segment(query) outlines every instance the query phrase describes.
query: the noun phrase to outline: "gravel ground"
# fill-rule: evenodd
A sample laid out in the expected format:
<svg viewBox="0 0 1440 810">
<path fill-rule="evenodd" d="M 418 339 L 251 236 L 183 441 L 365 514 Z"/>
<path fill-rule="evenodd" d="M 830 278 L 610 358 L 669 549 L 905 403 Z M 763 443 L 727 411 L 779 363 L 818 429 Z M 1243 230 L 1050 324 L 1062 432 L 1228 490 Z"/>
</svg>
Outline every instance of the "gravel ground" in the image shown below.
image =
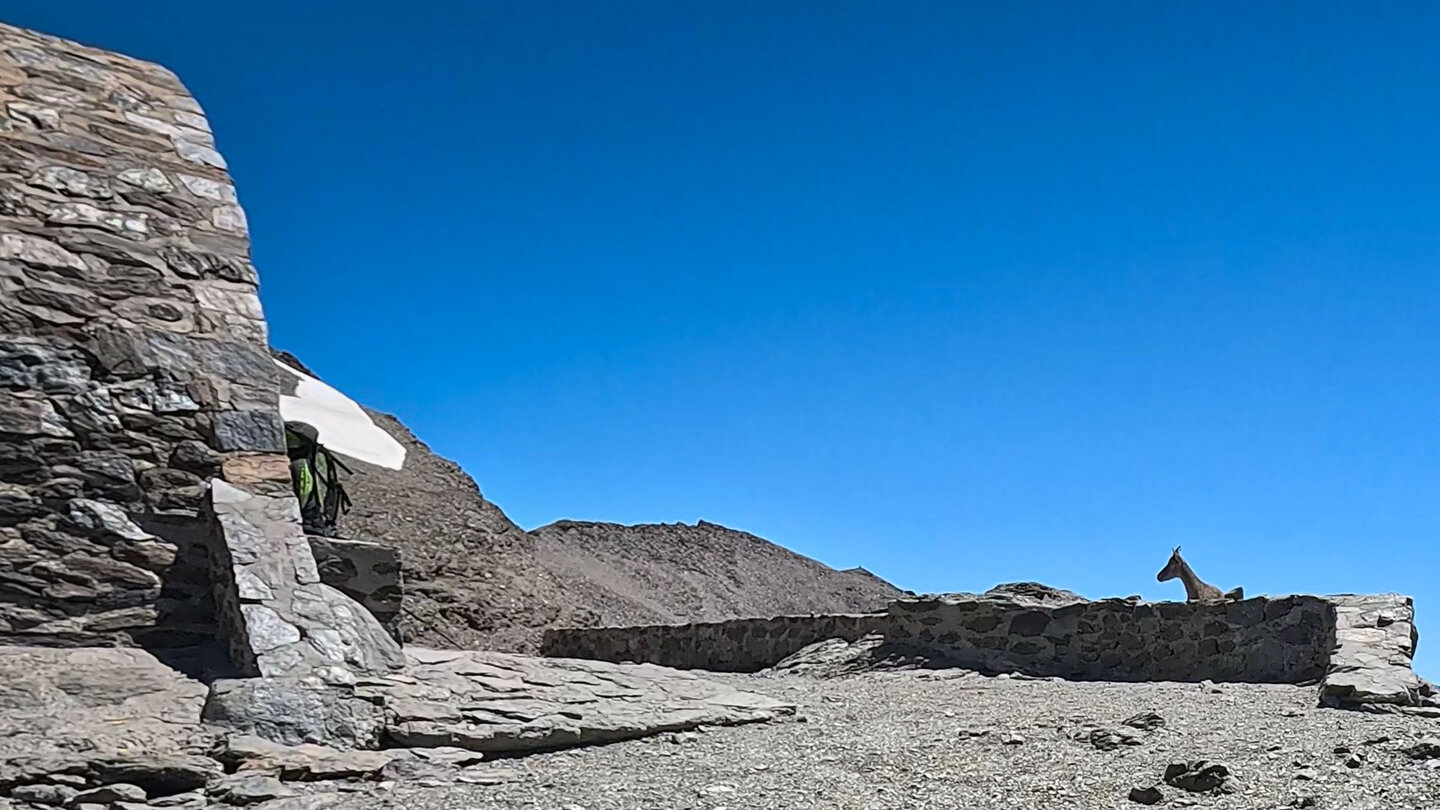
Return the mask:
<svg viewBox="0 0 1440 810">
<path fill-rule="evenodd" d="M 1440 737 L 1440 720 L 1316 709 L 1312 687 L 1237 685 L 1073 683 L 908 672 L 868 674 L 827 681 L 730 675 L 717 678 L 798 703 L 803 720 L 666 736 L 633 742 L 533 756 L 504 763 L 517 777 L 502 785 L 425 787 L 405 783 L 352 796 L 346 807 L 433 810 L 456 808 L 543 808 L 547 810 L 806 808 L 1033 808 L 1141 808 L 1127 797 L 1132 788 L 1160 784 L 1163 805 L 1220 808 L 1440 808 L 1440 759 L 1412 760 L 1402 751 L 1424 737 Z M 1160 782 L 1167 763 L 1199 759 L 1222 763 L 1232 771 L 1235 793 L 1193 794 Z M 1166 724 L 1153 732 L 1133 731 L 1140 743 L 1106 751 L 1070 736 L 1087 724 L 1111 727 L 1140 712 L 1157 712 Z"/>
</svg>

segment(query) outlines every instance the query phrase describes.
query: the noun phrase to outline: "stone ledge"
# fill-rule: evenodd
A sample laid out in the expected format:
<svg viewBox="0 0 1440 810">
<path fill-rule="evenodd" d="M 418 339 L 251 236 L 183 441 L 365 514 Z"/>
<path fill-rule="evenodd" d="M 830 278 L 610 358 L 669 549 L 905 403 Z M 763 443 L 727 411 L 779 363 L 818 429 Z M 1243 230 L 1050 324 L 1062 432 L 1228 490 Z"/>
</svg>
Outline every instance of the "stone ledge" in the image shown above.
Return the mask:
<svg viewBox="0 0 1440 810">
<path fill-rule="evenodd" d="M 675 668 L 717 671 L 752 672 L 763 669 L 814 643 L 833 638 L 855 641 L 868 635 L 884 632 L 888 617 L 878 613 L 777 617 L 766 619 L 739 619 L 717 622 L 634 627 L 568 628 L 547 630 L 542 641 L 542 654 L 553 657 L 598 660 L 620 663 L 646 663 Z"/>
</svg>

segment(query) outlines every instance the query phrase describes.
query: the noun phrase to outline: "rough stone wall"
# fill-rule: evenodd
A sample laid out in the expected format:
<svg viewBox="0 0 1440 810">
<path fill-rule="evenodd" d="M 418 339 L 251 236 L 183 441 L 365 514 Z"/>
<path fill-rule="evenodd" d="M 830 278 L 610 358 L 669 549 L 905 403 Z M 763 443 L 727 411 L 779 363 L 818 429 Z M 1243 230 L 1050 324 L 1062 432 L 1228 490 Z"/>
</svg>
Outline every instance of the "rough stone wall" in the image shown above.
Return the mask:
<svg viewBox="0 0 1440 810">
<path fill-rule="evenodd" d="M 764 619 L 740 619 L 707 623 L 627 627 L 556 629 L 545 632 L 541 653 L 547 656 L 653 664 L 681 669 L 751 672 L 768 667 L 814 643 L 834 638 L 856 641 L 865 636 L 884 632 L 889 623 L 886 614 L 855 614 L 779 617 Z"/>
<path fill-rule="evenodd" d="M 1397 594 L 1347 595 L 1334 597 L 1337 616 L 1333 651 L 1328 662 L 1328 671 L 1321 690 L 1321 701 L 1327 705 L 1345 708 L 1390 709 L 1396 707 L 1419 707 L 1440 708 L 1440 690 L 1417 676 L 1411 664 L 1418 642 L 1418 633 L 1413 621 L 1413 599 Z"/>
<path fill-rule="evenodd" d="M 401 641 L 399 630 L 402 595 L 400 551 L 393 547 L 366 541 L 311 536 L 307 539 L 317 565 L 321 582 L 334 587 L 366 608 L 381 624 L 391 636 Z"/>
<path fill-rule="evenodd" d="M 1320 597 L 1296 596 L 1218 604 L 1144 603 L 1134 600 L 1111 600 L 1055 605 L 1003 598 L 953 597 L 901 600 L 885 613 L 867 616 L 822 616 L 740 620 L 704 625 L 558 630 L 546 634 L 544 650 L 549 655 L 721 670 L 754 671 L 773 665 L 807 644 L 830 638 L 856 639 L 870 633 L 882 634 L 888 644 L 929 651 L 949 663 L 985 671 L 1066 677 L 1070 679 L 1287 682 L 1318 681 L 1325 673 L 1335 626 L 1334 604 Z"/>
<path fill-rule="evenodd" d="M 1140 681 L 1224 681 L 1299 683 L 1318 680 L 1325 674 L 1335 622 L 1333 603 L 1313 595 L 1213 603 L 1152 603 L 1115 599 L 1050 607 L 998 599 L 918 599 L 898 601 L 890 607 L 885 639 L 943 652 L 947 658 L 974 669 L 1083 680 Z"/>
<path fill-rule="evenodd" d="M 173 74 L 162 67 L 0 24 L 0 638 L 31 643 L 183 644 L 210 638 L 215 628 L 205 553 L 206 527 L 199 514 L 210 477 L 219 476 L 258 491 L 289 487 L 276 389 L 243 212 L 201 109 Z"/>
</svg>

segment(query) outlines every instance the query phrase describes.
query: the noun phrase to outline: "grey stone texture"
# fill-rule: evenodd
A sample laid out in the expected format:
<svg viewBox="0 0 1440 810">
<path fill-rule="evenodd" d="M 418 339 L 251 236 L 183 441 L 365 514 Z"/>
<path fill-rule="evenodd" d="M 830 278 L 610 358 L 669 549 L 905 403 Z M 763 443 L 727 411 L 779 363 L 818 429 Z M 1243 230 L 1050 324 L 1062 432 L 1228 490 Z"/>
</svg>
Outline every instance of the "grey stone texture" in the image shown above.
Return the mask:
<svg viewBox="0 0 1440 810">
<path fill-rule="evenodd" d="M 276 384 L 250 253 L 234 191 L 199 107 L 172 73 L 153 64 L 0 24 L 0 643 L 189 645 L 212 638 L 216 629 L 204 544 L 205 479 L 220 474 L 226 460 L 280 452 Z M 257 486 L 286 487 L 288 470 Z"/>
<path fill-rule="evenodd" d="M 1115 599 L 1047 606 L 1001 598 L 949 598 L 901 600 L 890 607 L 886 640 L 942 651 L 953 663 L 980 670 L 1083 680 L 1136 681 L 1230 681 L 1294 683 L 1317 680 L 1324 674 L 1333 623 L 1333 605 L 1318 597 L 1294 596 L 1208 603 L 1153 603 Z"/>
<path fill-rule="evenodd" d="M 356 686 L 356 693 L 382 702 L 386 717 L 386 739 L 392 744 L 408 747 L 453 747 L 488 753 L 518 753 L 632 739 L 666 731 L 680 731 L 702 725 L 723 726 L 771 720 L 794 714 L 795 705 L 675 670 L 647 665 L 617 665 L 604 662 L 542 659 L 499 653 L 411 649 L 411 665 L 404 674 L 363 680 Z"/>
<path fill-rule="evenodd" d="M 857 641 L 868 635 L 885 633 L 891 622 L 885 613 L 867 614 L 794 616 L 669 625 L 655 625 L 636 627 L 566 628 L 547 630 L 541 643 L 543 656 L 652 664 L 680 669 L 699 669 L 718 672 L 755 672 L 770 666 L 815 643 L 831 639 Z"/>
<path fill-rule="evenodd" d="M 773 665 L 811 643 L 835 637 L 854 642 L 866 634 L 881 634 L 888 644 L 930 651 L 951 665 L 993 672 L 1013 672 L 1075 679 L 1133 681 L 1144 680 L 1294 682 L 1319 679 L 1324 673 L 1332 624 L 1330 603 L 1316 597 L 1290 597 L 1227 603 L 1145 603 L 1133 600 L 1069 601 L 1046 602 L 999 594 L 978 596 L 960 595 L 899 600 L 884 615 L 783 617 L 703 625 L 557 630 L 547 634 L 545 652 L 549 655 L 633 661 L 716 671 L 755 671 Z"/>
<path fill-rule="evenodd" d="M 317 743 L 332 749 L 369 749 L 380 747 L 460 749 L 491 754 L 510 754 L 624 740 L 704 725 L 723 726 L 775 719 L 794 713 L 794 706 L 686 673 L 648 665 L 617 665 L 604 662 L 544 659 L 500 653 L 407 649 L 408 666 L 401 672 L 357 677 L 353 682 L 323 682 L 318 678 L 253 678 L 216 681 L 202 713 L 210 727 L 266 741 L 245 746 L 276 751 L 266 745 L 300 746 Z M 283 760 L 313 758 L 322 748 L 275 754 Z"/>
<path fill-rule="evenodd" d="M 244 675 L 293 679 L 323 672 L 332 680 L 366 673 L 387 672 L 402 668 L 406 662 L 399 646 L 370 612 L 335 588 L 322 582 L 307 538 L 300 527 L 298 503 L 291 493 L 268 495 L 250 493 L 218 479 L 212 483 L 210 509 L 212 531 L 209 558 L 219 620 L 232 660 Z"/>
<path fill-rule="evenodd" d="M 177 753 L 188 745 L 207 741 L 197 722 L 208 692 L 205 685 L 173 668 L 177 661 L 163 662 L 150 652 L 131 648 L 59 648 L 0 645 L 0 762 L 13 758 L 87 751 L 106 756 L 137 748 L 157 755 Z"/>
<path fill-rule="evenodd" d="M 348 682 L 327 683 L 316 677 L 283 678 L 259 677 L 218 680 L 213 684 L 201 715 L 209 727 L 227 732 L 251 735 L 273 742 L 291 745 L 313 742 L 345 749 L 378 747 L 382 739 L 384 718 L 378 702 L 358 698 Z"/>
<path fill-rule="evenodd" d="M 425 760 L 463 768 L 484 758 L 476 753 L 514 753 L 633 738 L 705 725 L 732 725 L 789 716 L 794 705 L 701 677 L 664 668 L 474 652 L 411 650 L 404 671 L 353 678 L 218 678 L 210 688 L 174 668 L 178 662 L 139 649 L 0 647 L 0 791 L 70 767 L 96 777 L 73 785 L 79 789 L 117 782 L 147 786 L 163 782 L 176 793 L 205 785 L 205 773 L 219 774 L 219 765 L 193 754 L 207 751 L 231 766 L 240 764 L 288 779 L 328 779 L 375 774 L 400 752 L 354 751 L 406 744 L 426 749 Z M 148 775 L 125 762 L 154 764 Z"/>
<path fill-rule="evenodd" d="M 335 588 L 360 604 L 379 620 L 388 633 L 399 640 L 399 625 L 402 601 L 401 564 L 400 551 L 394 547 L 368 541 L 309 536 L 309 545 L 317 565 L 321 582 Z"/>
<path fill-rule="evenodd" d="M 201 110 L 172 73 L 161 67 L 0 24 L 0 303 L 0 641 L 71 644 L 190 645 L 223 636 L 235 665 L 245 674 L 284 677 L 389 671 L 405 663 L 396 643 L 364 608 L 321 580 L 290 489 L 275 369 L 270 357 L 243 212 Z"/>
<path fill-rule="evenodd" d="M 1322 704 L 1343 708 L 1357 708 L 1375 711 L 1440 709 L 1440 694 L 1433 685 L 1418 677 L 1412 669 L 1411 662 L 1418 643 L 1418 632 L 1413 621 L 1413 599 L 1396 594 L 1348 595 L 1334 597 L 1336 615 L 1334 645 L 1321 691 Z"/>
</svg>

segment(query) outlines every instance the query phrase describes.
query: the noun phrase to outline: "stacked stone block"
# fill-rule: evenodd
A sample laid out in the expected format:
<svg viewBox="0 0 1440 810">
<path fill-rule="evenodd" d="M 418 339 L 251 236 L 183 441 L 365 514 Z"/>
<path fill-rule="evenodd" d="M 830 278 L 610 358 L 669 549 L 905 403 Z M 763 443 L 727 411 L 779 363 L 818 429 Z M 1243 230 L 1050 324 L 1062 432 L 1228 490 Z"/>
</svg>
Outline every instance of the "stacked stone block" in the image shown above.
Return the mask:
<svg viewBox="0 0 1440 810">
<path fill-rule="evenodd" d="M 1027 593 L 996 593 L 915 598 L 894 602 L 886 613 L 861 616 L 828 615 L 741 619 L 709 624 L 563 629 L 547 631 L 542 645 L 545 655 L 723 671 L 756 671 L 776 665 L 805 645 L 834 638 L 854 642 L 866 635 L 883 639 L 873 650 L 877 658 L 892 655 L 928 660 L 933 665 L 1078 680 L 1264 682 L 1320 685 L 1320 702 L 1327 706 L 1440 715 L 1440 690 L 1417 676 L 1410 665 L 1417 643 L 1411 599 L 1396 594 L 1264 597 L 1217 603 L 1144 603 L 1137 598 L 1090 601 L 1059 592 L 1064 598 L 1035 599 Z"/>
<path fill-rule="evenodd" d="M 0 638 L 34 643 L 184 645 L 213 637 L 215 624 L 204 545 L 208 533 L 200 514 L 209 478 L 233 474 L 260 488 L 289 486 L 277 398 L 243 212 L 200 106 L 165 68 L 0 24 Z"/>
<path fill-rule="evenodd" d="M 616 662 L 648 663 L 675 668 L 733 672 L 754 672 L 770 666 L 812 644 L 834 638 L 854 642 L 868 635 L 884 633 L 890 622 L 884 613 L 870 614 L 795 616 L 672 625 L 657 625 L 638 627 L 568 628 L 547 630 L 542 641 L 542 655 Z"/>
<path fill-rule="evenodd" d="M 244 673 L 326 683 L 352 682 L 356 674 L 395 669 L 404 663 L 398 646 L 363 607 L 321 580 L 291 489 L 279 404 L 277 369 L 271 359 L 244 214 L 202 110 L 172 73 L 162 67 L 0 24 L 0 641 L 21 643 L 181 645 L 224 639 L 233 661 Z"/>
<path fill-rule="evenodd" d="M 1320 697 L 1324 704 L 1337 707 L 1388 710 L 1398 707 L 1428 707 L 1436 710 L 1431 716 L 1440 716 L 1440 690 L 1417 676 L 1410 665 L 1419 639 L 1413 616 L 1413 599 L 1398 594 L 1348 595 L 1335 597 L 1336 615 L 1334 645 Z"/>
</svg>

